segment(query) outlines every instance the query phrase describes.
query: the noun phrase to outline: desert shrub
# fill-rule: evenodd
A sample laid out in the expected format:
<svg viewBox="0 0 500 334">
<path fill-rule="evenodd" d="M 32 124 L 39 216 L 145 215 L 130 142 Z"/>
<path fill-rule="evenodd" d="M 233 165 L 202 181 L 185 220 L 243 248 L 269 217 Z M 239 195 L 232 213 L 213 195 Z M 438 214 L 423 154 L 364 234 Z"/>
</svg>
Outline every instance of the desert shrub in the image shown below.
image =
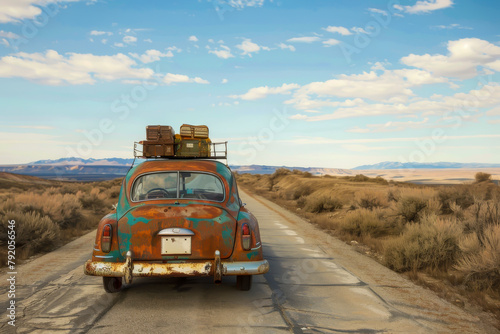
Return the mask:
<svg viewBox="0 0 500 334">
<path fill-rule="evenodd" d="M 421 214 L 426 207 L 427 207 L 427 203 L 424 199 L 412 196 L 407 197 L 400 198 L 397 204 L 397 214 L 401 216 L 405 222 L 417 222 L 420 220 Z"/>
<path fill-rule="evenodd" d="M 334 229 L 334 224 L 332 220 L 327 216 L 329 215 L 314 215 L 316 216 L 311 219 L 311 223 L 316 225 L 322 228 L 329 230 Z"/>
<path fill-rule="evenodd" d="M 478 200 L 471 206 L 467 210 L 463 210 L 460 212 L 460 216 L 464 222 L 465 226 L 466 232 L 473 232 L 477 233 L 479 237 L 482 237 L 484 230 L 488 227 L 492 225 L 500 225 L 500 201 L 496 198 L 489 200 Z"/>
<path fill-rule="evenodd" d="M 393 233 L 395 228 L 394 223 L 387 220 L 384 216 L 384 211 L 377 209 L 372 210 L 364 208 L 348 213 L 344 219 L 340 222 L 340 229 L 345 232 L 355 236 L 365 236 L 378 237 Z"/>
<path fill-rule="evenodd" d="M 6 198 L 2 200 L 0 200 L 0 213 L 10 211 L 15 211 L 17 206 L 15 200 L 12 198 Z"/>
<path fill-rule="evenodd" d="M 307 196 L 303 196 L 296 200 L 297 207 L 302 208 L 306 205 Z"/>
<path fill-rule="evenodd" d="M 475 182 L 478 183 L 483 182 L 487 182 L 491 181 L 491 177 L 492 175 L 488 173 L 482 172 L 477 172 L 475 175 Z"/>
<path fill-rule="evenodd" d="M 358 174 L 355 176 L 350 180 L 357 182 L 366 182 L 370 180 L 370 178 L 366 176 L 361 174 Z"/>
<path fill-rule="evenodd" d="M 310 173 L 310 172 L 298 170 L 299 169 L 293 169 L 292 172 L 292 174 L 304 177 L 305 178 L 310 178 L 314 176 Z"/>
<path fill-rule="evenodd" d="M 388 202 L 387 195 L 381 191 L 367 190 L 360 190 L 355 195 L 355 204 L 361 208 L 369 209 L 373 209 L 379 207 L 388 207 Z"/>
<path fill-rule="evenodd" d="M 41 252 L 50 251 L 57 245 L 59 237 L 59 226 L 52 221 L 48 216 L 42 216 L 38 213 L 30 212 L 8 212 L 0 216 L 1 217 L 0 228 L 0 241 L 3 245 L 7 243 L 8 227 L 8 220 L 15 220 L 16 232 L 16 249 L 24 250 L 25 257 Z"/>
<path fill-rule="evenodd" d="M 105 193 L 105 197 L 112 199 L 116 199 L 119 197 L 120 189 L 122 187 L 118 186 L 112 186 L 112 187 L 106 190 Z"/>
<path fill-rule="evenodd" d="M 82 217 L 81 212 L 81 205 L 76 195 L 66 194 L 53 194 L 51 195 L 47 192 L 41 195 L 31 192 L 29 193 L 20 194 L 15 196 L 15 200 L 21 208 L 22 212 L 33 212 L 49 216 L 52 221 L 64 228 L 70 226 L 76 225 Z"/>
<path fill-rule="evenodd" d="M 427 268 L 438 268 L 445 269 L 454 264 L 459 252 L 459 248 L 458 244 L 461 233 L 460 227 L 453 221 L 440 219 L 435 216 L 425 216 L 420 224 L 413 223 L 406 226 L 404 231 L 398 238 L 386 241 L 384 245 L 384 256 L 386 265 L 393 270 L 400 272 L 412 270 L 419 270 Z"/>
<path fill-rule="evenodd" d="M 445 187 L 441 188 L 438 192 L 438 197 L 441 204 L 441 213 L 446 214 L 450 214 L 454 212 L 451 207 L 452 203 L 454 203 L 463 209 L 467 209 L 469 207 L 474 204 L 474 197 L 470 191 L 470 187 L 466 186 L 455 186 L 451 187 Z"/>
<path fill-rule="evenodd" d="M 489 226 L 484 232 L 484 236 L 480 239 L 474 232 L 462 238 L 460 242 L 460 247 L 463 253 L 463 257 L 458 262 L 456 269 L 460 271 L 464 276 L 464 283 L 469 289 L 476 290 L 485 290 L 492 289 L 500 292 L 500 225 Z"/>
<path fill-rule="evenodd" d="M 100 213 L 104 210 L 106 206 L 103 200 L 106 198 L 105 194 L 102 194 L 98 188 L 93 188 L 90 192 L 86 193 L 87 192 L 77 192 L 77 196 L 83 208 L 90 209 L 96 213 Z"/>
<path fill-rule="evenodd" d="M 300 198 L 300 197 L 304 197 L 310 195 L 314 190 L 310 185 L 302 184 L 301 184 L 296 187 L 292 187 L 292 189 L 288 191 L 289 195 L 288 197 L 291 199 L 296 200 Z"/>
<path fill-rule="evenodd" d="M 305 210 L 312 213 L 331 212 L 342 208 L 343 204 L 340 200 L 329 195 L 324 194 L 322 195 L 316 195 L 312 194 L 306 198 L 306 201 L 304 207 Z"/>
</svg>

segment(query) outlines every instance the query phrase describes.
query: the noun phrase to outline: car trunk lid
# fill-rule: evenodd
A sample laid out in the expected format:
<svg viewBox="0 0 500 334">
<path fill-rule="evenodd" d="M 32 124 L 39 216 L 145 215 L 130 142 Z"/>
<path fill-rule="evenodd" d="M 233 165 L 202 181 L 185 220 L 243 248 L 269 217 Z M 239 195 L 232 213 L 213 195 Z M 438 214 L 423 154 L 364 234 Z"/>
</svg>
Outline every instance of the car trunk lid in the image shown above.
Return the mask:
<svg viewBox="0 0 500 334">
<path fill-rule="evenodd" d="M 233 249 L 236 230 L 236 221 L 227 211 L 218 205 L 202 204 L 150 204 L 134 207 L 124 215 L 118 222 L 118 239 L 121 253 L 125 254 L 129 249 L 132 253 L 134 260 L 150 261 L 173 260 L 181 260 L 185 259 L 196 260 L 214 259 L 215 250 L 219 250 L 222 258 L 230 257 Z"/>
</svg>

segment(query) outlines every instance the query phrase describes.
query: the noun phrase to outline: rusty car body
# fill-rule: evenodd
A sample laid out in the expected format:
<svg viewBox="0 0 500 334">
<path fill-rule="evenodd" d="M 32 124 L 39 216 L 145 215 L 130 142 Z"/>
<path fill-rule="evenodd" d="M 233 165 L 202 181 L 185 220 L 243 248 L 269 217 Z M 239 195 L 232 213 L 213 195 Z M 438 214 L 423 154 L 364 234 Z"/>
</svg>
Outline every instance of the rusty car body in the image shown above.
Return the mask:
<svg viewBox="0 0 500 334">
<path fill-rule="evenodd" d="M 171 277 L 212 276 L 217 284 L 221 281 L 223 276 L 237 276 L 237 285 L 242 291 L 251 289 L 252 275 L 267 273 L 270 264 L 264 259 L 258 223 L 255 217 L 247 210 L 239 197 L 235 177 L 231 170 L 220 161 L 193 159 L 179 160 L 158 159 L 146 161 L 130 169 L 123 181 L 116 209 L 103 218 L 98 226 L 92 258 L 83 265 L 85 274 L 103 277 L 104 288 L 108 292 L 120 291 L 123 280 L 129 285 L 134 277 L 147 277 L 152 276 Z"/>
</svg>

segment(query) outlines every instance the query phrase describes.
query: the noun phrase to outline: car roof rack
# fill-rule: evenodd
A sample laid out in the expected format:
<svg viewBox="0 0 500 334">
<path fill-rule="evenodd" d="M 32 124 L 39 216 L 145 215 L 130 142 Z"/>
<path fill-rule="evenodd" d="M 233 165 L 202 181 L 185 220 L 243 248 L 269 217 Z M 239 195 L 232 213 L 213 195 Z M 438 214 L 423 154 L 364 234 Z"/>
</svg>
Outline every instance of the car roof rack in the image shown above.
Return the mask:
<svg viewBox="0 0 500 334">
<path fill-rule="evenodd" d="M 227 141 L 222 142 L 213 142 L 209 144 L 211 148 L 209 155 L 205 156 L 176 156 L 178 155 L 166 156 L 161 155 L 155 156 L 145 156 L 144 151 L 144 145 L 139 142 L 134 142 L 134 158 L 145 159 L 161 159 L 165 160 L 194 159 L 204 159 L 202 160 L 211 159 L 222 159 L 227 161 Z M 140 144 L 141 148 L 138 147 Z"/>
</svg>

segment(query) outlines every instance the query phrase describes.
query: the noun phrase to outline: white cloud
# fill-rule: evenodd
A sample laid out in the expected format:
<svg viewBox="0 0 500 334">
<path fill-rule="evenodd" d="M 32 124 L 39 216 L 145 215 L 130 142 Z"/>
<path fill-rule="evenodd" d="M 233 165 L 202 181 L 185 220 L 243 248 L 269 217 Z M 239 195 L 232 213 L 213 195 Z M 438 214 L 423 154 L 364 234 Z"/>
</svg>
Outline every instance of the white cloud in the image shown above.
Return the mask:
<svg viewBox="0 0 500 334">
<path fill-rule="evenodd" d="M 124 47 L 126 46 L 122 43 L 119 43 L 115 42 L 114 45 L 116 47 Z"/>
<path fill-rule="evenodd" d="M 244 55 L 248 55 L 250 57 L 252 56 L 252 52 L 253 53 L 260 51 L 261 48 L 262 47 L 255 43 L 254 43 L 249 39 L 244 39 L 244 41 L 240 44 L 235 46 L 239 49 L 243 51 L 242 53 L 243 57 Z M 269 50 L 269 48 L 266 49 Z"/>
<path fill-rule="evenodd" d="M 139 60 L 143 63 L 149 63 L 157 61 L 164 57 L 172 57 L 174 56 L 172 52 L 168 51 L 167 53 L 163 53 L 160 51 L 152 49 L 148 50 L 144 53 L 145 54 L 139 55 L 136 53 L 129 53 L 130 56 Z"/>
<path fill-rule="evenodd" d="M 229 5 L 233 7 L 238 9 L 242 9 L 246 7 L 259 7 L 263 6 L 264 2 L 264 0 L 228 0 L 227 3 Z"/>
<path fill-rule="evenodd" d="M 304 37 L 295 37 L 287 40 L 288 42 L 295 43 L 295 42 L 302 43 L 309 43 L 316 42 L 320 40 L 320 38 L 316 36 L 308 36 Z"/>
<path fill-rule="evenodd" d="M 385 123 L 381 124 L 368 124 L 366 130 L 358 127 L 348 130 L 348 132 L 362 133 L 375 132 L 387 132 L 400 131 L 404 131 L 408 129 L 415 129 L 425 127 L 429 127 L 429 118 L 425 118 L 420 121 L 406 121 L 402 122 L 396 121 L 389 121 Z"/>
<path fill-rule="evenodd" d="M 41 130 L 51 130 L 56 128 L 52 126 L 42 125 L 23 125 L 21 126 L 11 126 L 9 127 L 16 128 L 32 129 Z"/>
<path fill-rule="evenodd" d="M 172 47 L 167 47 L 166 50 L 173 51 L 177 51 L 175 52 L 179 53 L 183 50 L 175 46 L 170 46 Z"/>
<path fill-rule="evenodd" d="M 14 33 L 1 30 L 0 31 L 0 37 L 3 37 L 13 39 L 18 39 L 20 36 Z"/>
<path fill-rule="evenodd" d="M 453 23 L 455 24 L 443 25 L 439 25 L 431 27 L 431 28 L 440 29 L 446 29 L 448 30 L 455 29 L 472 30 L 473 28 L 465 26 L 459 25 L 461 24 Z"/>
<path fill-rule="evenodd" d="M 289 119 L 300 120 L 306 119 L 309 118 L 305 115 L 301 114 L 297 114 L 290 116 Z"/>
<path fill-rule="evenodd" d="M 143 41 L 148 43 L 152 43 L 152 40 L 148 38 L 149 39 L 144 39 Z"/>
<path fill-rule="evenodd" d="M 0 39 L 0 45 L 5 45 L 7 47 L 11 46 L 10 45 L 10 44 L 5 38 L 1 38 L 3 39 Z"/>
<path fill-rule="evenodd" d="M 452 0 L 420 0 L 422 1 L 417 1 L 415 5 L 411 6 L 402 6 L 398 5 L 398 7 L 394 6 L 395 8 L 404 10 L 406 12 L 411 14 L 415 14 L 428 13 L 433 11 L 450 7 L 454 4 Z"/>
<path fill-rule="evenodd" d="M 498 107 L 495 107 L 491 109 L 486 112 L 486 115 L 491 116 L 500 116 L 500 106 L 496 106 Z"/>
<path fill-rule="evenodd" d="M 102 39 L 101 42 L 103 44 L 107 44 L 108 40 L 106 39 Z"/>
<path fill-rule="evenodd" d="M 338 33 L 345 36 L 350 35 L 352 35 L 352 32 L 347 28 L 340 26 L 329 26 L 326 28 L 322 28 L 328 32 L 334 33 Z"/>
<path fill-rule="evenodd" d="M 374 8 L 368 8 L 368 12 L 369 11 L 373 13 L 381 14 L 386 16 L 389 14 L 385 11 L 380 9 Z"/>
<path fill-rule="evenodd" d="M 193 35 L 189 37 L 188 40 L 192 42 L 198 42 L 198 38 L 195 36 Z"/>
<path fill-rule="evenodd" d="M 269 95 L 284 94 L 290 94 L 292 90 L 294 90 L 300 87 L 298 84 L 284 84 L 279 87 L 272 87 L 264 86 L 260 87 L 252 88 L 246 93 L 241 95 L 231 95 L 230 97 L 232 98 L 246 100 L 255 100 L 264 98 Z"/>
<path fill-rule="evenodd" d="M 51 11 L 55 11 L 54 6 L 60 3 L 77 2 L 83 0 L 2 0 L 0 3 L 0 23 L 12 23 L 19 22 L 25 19 L 32 19 L 41 14 L 43 10 L 39 7 L 49 7 Z"/>
<path fill-rule="evenodd" d="M 231 53 L 230 48 L 224 45 L 220 45 L 220 49 L 209 50 L 208 53 L 210 53 L 214 54 L 218 57 L 224 59 L 226 59 L 234 57 L 235 56 Z"/>
<path fill-rule="evenodd" d="M 464 79 L 472 78 L 478 75 L 477 66 L 483 66 L 495 71 L 500 71 L 500 47 L 483 40 L 475 38 L 468 38 L 455 41 L 449 41 L 447 46 L 449 53 L 447 56 L 443 55 L 417 55 L 411 54 L 401 59 L 401 62 L 406 65 L 424 69 L 438 76 L 454 77 Z"/>
<path fill-rule="evenodd" d="M 282 43 L 281 43 L 277 46 L 281 49 L 288 49 L 293 52 L 297 50 L 296 49 L 293 45 L 289 45 Z"/>
<path fill-rule="evenodd" d="M 128 35 L 123 37 L 123 42 L 127 44 L 135 43 L 137 41 L 137 37 Z"/>
<path fill-rule="evenodd" d="M 325 47 L 329 47 L 335 45 L 337 45 L 341 43 L 339 40 L 333 39 L 329 39 L 322 42 L 323 43 Z"/>
<path fill-rule="evenodd" d="M 228 83 L 228 81 L 225 77 L 224 79 L 222 79 L 221 83 L 224 84 Z"/>
<path fill-rule="evenodd" d="M 0 59 L 0 77 L 8 78 L 17 77 L 48 85 L 77 84 L 93 84 L 99 79 L 109 81 L 120 79 L 144 79 L 151 78 L 154 73 L 151 69 L 143 69 L 135 68 L 136 62 L 125 55 L 120 53 L 110 56 L 98 56 L 91 54 L 81 54 L 75 53 L 59 54 L 53 50 L 49 50 L 44 53 L 30 53 L 21 52 L 13 55 L 5 56 Z"/>
<path fill-rule="evenodd" d="M 178 74 L 167 73 L 163 78 L 163 82 L 167 84 L 182 83 L 192 83 L 205 84 L 209 84 L 209 81 L 203 79 L 199 77 L 191 78 L 190 77 L 186 75 Z"/>
<path fill-rule="evenodd" d="M 356 33 L 370 34 L 367 31 L 360 27 L 352 27 L 351 30 Z"/>
<path fill-rule="evenodd" d="M 90 33 L 91 36 L 97 36 L 106 35 L 110 36 L 114 34 L 111 32 L 102 31 L 92 30 Z"/>
</svg>

